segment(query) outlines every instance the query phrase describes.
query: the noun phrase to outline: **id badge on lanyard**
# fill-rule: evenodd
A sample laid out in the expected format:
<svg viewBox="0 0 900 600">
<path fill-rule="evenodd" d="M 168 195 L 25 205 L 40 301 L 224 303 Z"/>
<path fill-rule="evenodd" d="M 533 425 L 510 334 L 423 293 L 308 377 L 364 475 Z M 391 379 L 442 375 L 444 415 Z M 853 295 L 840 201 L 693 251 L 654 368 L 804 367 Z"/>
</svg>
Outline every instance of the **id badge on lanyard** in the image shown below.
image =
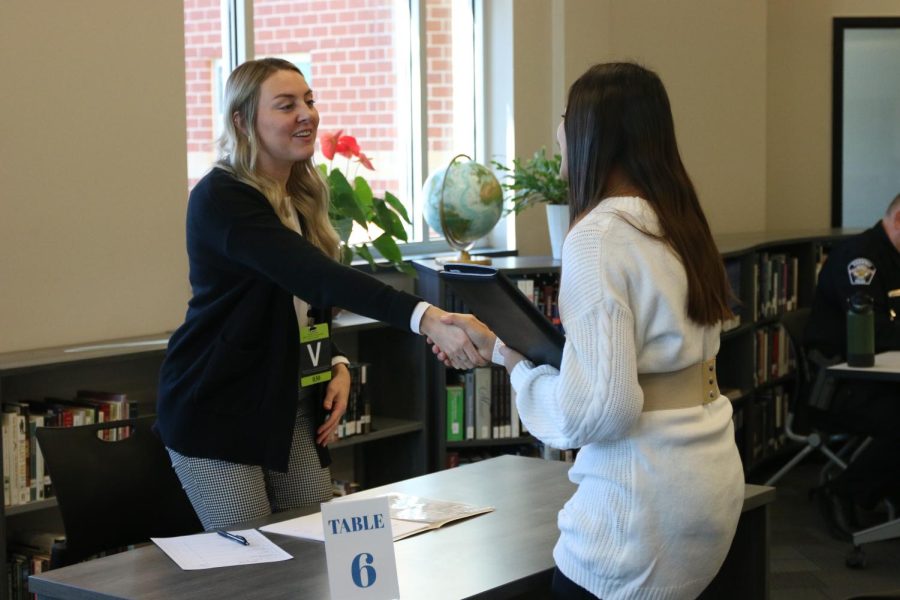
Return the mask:
<svg viewBox="0 0 900 600">
<path fill-rule="evenodd" d="M 331 346 L 329 332 L 329 326 L 326 322 L 302 327 L 300 331 L 300 384 L 302 388 L 329 381 L 332 377 L 331 366 Z"/>
</svg>

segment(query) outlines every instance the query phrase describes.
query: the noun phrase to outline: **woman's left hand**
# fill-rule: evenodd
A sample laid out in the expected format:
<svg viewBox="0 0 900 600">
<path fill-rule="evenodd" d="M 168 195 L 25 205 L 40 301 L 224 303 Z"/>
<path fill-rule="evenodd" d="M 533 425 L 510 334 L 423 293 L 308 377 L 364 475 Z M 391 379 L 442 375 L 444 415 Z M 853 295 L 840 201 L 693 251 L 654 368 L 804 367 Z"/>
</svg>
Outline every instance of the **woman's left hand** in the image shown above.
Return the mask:
<svg viewBox="0 0 900 600">
<path fill-rule="evenodd" d="M 317 429 L 316 443 L 325 446 L 331 439 L 342 417 L 346 411 L 351 385 L 351 379 L 349 370 L 346 364 L 339 363 L 332 366 L 332 378 L 327 385 L 323 405 L 326 411 L 330 413 L 326 422 Z"/>
<path fill-rule="evenodd" d="M 501 346 L 500 352 L 504 359 L 504 365 L 507 371 L 511 374 L 516 365 L 520 362 L 525 359 L 524 355 L 513 349 L 506 346 Z"/>
</svg>

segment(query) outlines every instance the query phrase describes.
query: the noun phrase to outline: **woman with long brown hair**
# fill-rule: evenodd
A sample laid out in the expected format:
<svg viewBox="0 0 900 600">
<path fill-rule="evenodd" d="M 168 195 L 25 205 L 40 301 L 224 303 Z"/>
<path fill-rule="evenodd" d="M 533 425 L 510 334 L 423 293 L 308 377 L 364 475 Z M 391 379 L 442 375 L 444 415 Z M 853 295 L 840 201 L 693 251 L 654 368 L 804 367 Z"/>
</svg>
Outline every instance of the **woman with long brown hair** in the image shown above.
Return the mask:
<svg viewBox="0 0 900 600">
<path fill-rule="evenodd" d="M 593 66 L 570 87 L 566 112 L 557 132 L 563 158 L 561 175 L 568 178 L 571 227 L 563 247 L 559 307 L 566 338 L 560 369 L 531 363 L 519 353 L 496 342 L 494 358 L 509 370 L 520 416 L 528 431 L 551 447 L 580 449 L 569 475 L 579 488 L 557 517 L 561 534 L 555 550 L 554 596 L 559 598 L 646 599 L 689 599 L 697 597 L 713 578 L 727 555 L 743 502 L 744 474 L 735 442 L 730 401 L 719 393 L 715 375 L 721 320 L 729 316 L 727 276 L 697 197 L 678 153 L 670 105 L 662 83 L 655 73 L 629 62 Z M 469 331 L 482 351 L 495 341 L 489 332 Z"/>
</svg>

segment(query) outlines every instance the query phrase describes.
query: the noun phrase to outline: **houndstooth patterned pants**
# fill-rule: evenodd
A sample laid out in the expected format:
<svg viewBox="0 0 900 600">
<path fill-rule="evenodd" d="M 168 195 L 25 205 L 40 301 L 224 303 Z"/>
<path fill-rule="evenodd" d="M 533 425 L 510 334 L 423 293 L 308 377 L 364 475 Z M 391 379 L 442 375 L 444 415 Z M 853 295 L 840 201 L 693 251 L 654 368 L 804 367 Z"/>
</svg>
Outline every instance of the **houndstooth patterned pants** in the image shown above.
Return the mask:
<svg viewBox="0 0 900 600">
<path fill-rule="evenodd" d="M 184 456 L 168 448 L 174 469 L 205 530 L 221 529 L 237 523 L 302 505 L 327 501 L 333 496 L 330 469 L 321 467 L 315 450 L 309 402 L 301 399 L 298 406 L 289 462 L 288 471 L 282 472 L 265 469 L 261 466 L 247 465 L 219 460 Z"/>
</svg>

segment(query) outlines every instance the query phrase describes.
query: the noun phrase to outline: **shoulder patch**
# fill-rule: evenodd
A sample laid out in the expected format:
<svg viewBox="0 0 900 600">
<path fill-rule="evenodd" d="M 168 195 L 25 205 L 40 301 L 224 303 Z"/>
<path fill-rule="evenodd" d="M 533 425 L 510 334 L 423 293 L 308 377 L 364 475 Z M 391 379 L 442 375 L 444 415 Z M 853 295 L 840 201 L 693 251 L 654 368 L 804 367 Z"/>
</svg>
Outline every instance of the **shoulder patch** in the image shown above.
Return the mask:
<svg viewBox="0 0 900 600">
<path fill-rule="evenodd" d="M 876 269 L 873 263 L 869 260 L 865 258 L 855 258 L 848 265 L 848 273 L 851 285 L 870 285 L 876 273 Z"/>
</svg>

